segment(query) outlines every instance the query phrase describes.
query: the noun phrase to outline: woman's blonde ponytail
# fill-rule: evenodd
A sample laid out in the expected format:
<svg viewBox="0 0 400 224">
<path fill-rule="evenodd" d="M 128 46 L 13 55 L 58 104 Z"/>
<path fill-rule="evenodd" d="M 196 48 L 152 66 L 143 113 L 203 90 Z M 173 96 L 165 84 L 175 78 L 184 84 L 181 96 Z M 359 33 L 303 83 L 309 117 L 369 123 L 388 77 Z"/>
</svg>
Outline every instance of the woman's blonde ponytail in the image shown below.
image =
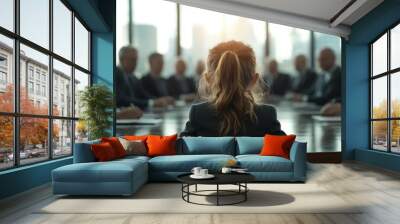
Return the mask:
<svg viewBox="0 0 400 224">
<path fill-rule="evenodd" d="M 207 66 L 207 70 L 203 79 L 200 83 L 200 87 L 203 91 L 203 97 L 207 99 L 215 108 L 221 120 L 220 127 L 220 135 L 237 135 L 242 126 L 243 119 L 247 119 L 256 120 L 254 109 L 255 102 L 252 93 L 248 91 L 248 87 L 255 73 L 255 58 L 252 49 L 240 42 L 234 41 L 230 41 L 218 45 L 210 50 Z"/>
</svg>

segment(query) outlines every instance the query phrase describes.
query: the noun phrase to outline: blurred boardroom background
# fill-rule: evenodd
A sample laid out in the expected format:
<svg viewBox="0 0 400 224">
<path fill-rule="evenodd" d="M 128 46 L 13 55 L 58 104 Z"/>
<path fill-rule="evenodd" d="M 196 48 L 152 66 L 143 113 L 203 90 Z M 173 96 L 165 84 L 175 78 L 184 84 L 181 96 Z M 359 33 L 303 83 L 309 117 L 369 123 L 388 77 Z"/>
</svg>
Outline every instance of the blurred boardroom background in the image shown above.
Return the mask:
<svg viewBox="0 0 400 224">
<path fill-rule="evenodd" d="M 257 62 L 257 71 L 261 74 L 267 74 L 267 60 L 277 59 L 280 72 L 288 74 L 293 78 L 297 75 L 293 61 L 297 55 L 302 54 L 308 58 L 309 66 L 319 74 L 321 70 L 318 64 L 318 55 L 321 49 L 328 47 L 335 51 L 337 64 L 341 66 L 341 41 L 340 37 L 282 25 L 191 7 L 161 0 L 118 0 L 117 5 L 117 49 L 127 45 L 135 46 L 138 50 L 139 56 L 136 74 L 139 78 L 149 71 L 148 56 L 155 51 L 164 55 L 164 68 L 161 76 L 167 78 L 174 73 L 175 63 L 177 56 L 183 58 L 187 64 L 186 76 L 194 76 L 197 60 L 205 60 L 209 49 L 220 42 L 230 40 L 240 40 L 250 45 L 255 51 Z M 282 128 L 287 133 L 295 133 L 299 141 L 306 141 L 308 145 L 308 152 L 341 152 L 341 124 L 340 119 L 315 119 L 320 113 L 320 107 L 307 103 L 293 103 L 284 99 L 266 98 L 265 102 L 275 105 Z M 142 118 L 134 122 L 127 123 L 117 122 L 117 135 L 134 134 L 156 134 L 169 135 L 182 131 L 188 118 L 189 105 L 184 105 L 179 102 L 177 106 L 166 109 L 155 109 L 146 111 Z"/>
</svg>

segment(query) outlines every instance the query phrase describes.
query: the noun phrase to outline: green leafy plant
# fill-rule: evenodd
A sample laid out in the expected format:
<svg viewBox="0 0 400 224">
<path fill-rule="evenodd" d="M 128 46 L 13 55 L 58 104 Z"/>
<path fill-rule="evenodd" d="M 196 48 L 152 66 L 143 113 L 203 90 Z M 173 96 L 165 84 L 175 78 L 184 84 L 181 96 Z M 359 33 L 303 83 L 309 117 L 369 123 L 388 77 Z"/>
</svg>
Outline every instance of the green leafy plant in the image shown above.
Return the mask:
<svg viewBox="0 0 400 224">
<path fill-rule="evenodd" d="M 105 86 L 100 84 L 96 84 L 89 87 L 87 87 L 79 93 L 80 96 L 79 101 L 79 105 L 81 109 L 81 118 L 86 126 L 88 134 L 88 139 L 95 139 L 107 136 L 110 134 L 106 131 L 111 127 L 112 121 L 113 97 L 112 92 Z"/>
</svg>

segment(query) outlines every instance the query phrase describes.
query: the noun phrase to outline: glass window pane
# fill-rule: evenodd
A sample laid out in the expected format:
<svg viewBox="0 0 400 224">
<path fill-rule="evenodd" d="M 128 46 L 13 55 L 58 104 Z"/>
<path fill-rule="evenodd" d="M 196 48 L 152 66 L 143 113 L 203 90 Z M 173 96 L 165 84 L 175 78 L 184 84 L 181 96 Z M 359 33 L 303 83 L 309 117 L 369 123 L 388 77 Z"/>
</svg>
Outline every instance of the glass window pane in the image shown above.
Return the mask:
<svg viewBox="0 0 400 224">
<path fill-rule="evenodd" d="M 86 69 L 89 69 L 89 33 L 79 20 L 75 17 L 75 63 Z"/>
<path fill-rule="evenodd" d="M 116 2 L 116 9 L 117 13 L 115 14 L 119 15 L 116 18 L 116 49 L 119 49 L 124 46 L 129 45 L 129 10 L 129 0 L 119 0 L 117 1 Z M 116 55 L 117 64 L 119 64 L 119 62 L 118 51 Z"/>
<path fill-rule="evenodd" d="M 72 153 L 72 121 L 70 120 L 53 120 L 53 136 L 52 134 L 53 142 L 53 157 L 59 157 L 69 155 L 73 154 Z"/>
<path fill-rule="evenodd" d="M 264 58 L 265 52 L 266 26 L 266 22 L 241 17 L 192 7 L 181 5 L 181 38 L 182 54 L 188 65 L 187 73 L 191 75 L 195 73 L 196 64 L 199 60 L 206 61 L 209 49 L 213 47 L 217 44 L 224 41 L 235 40 L 242 41 L 252 47 L 255 52 L 257 61 L 257 69 L 261 74 L 263 67 L 262 62 Z M 172 64 L 170 68 L 174 68 Z"/>
<path fill-rule="evenodd" d="M 23 164 L 34 163 L 40 161 L 49 159 L 48 146 L 48 119 L 41 118 L 22 117 L 20 120 L 20 163 Z"/>
<path fill-rule="evenodd" d="M 14 112 L 14 77 L 13 68 L 14 62 L 13 64 L 14 59 L 13 54 L 13 40 L 2 35 L 0 35 L 0 112 Z"/>
<path fill-rule="evenodd" d="M 85 87 L 89 86 L 89 75 L 80 71 L 80 70 L 75 69 L 75 117 L 79 117 L 81 113 L 80 102 L 80 94 L 85 88 Z"/>
<path fill-rule="evenodd" d="M 49 57 L 46 55 L 26 46 L 21 43 L 20 60 L 20 107 L 21 113 L 30 114 L 37 114 L 44 115 L 48 114 L 49 99 L 48 88 L 48 67 Z"/>
<path fill-rule="evenodd" d="M 393 152 L 400 153 L 400 120 L 392 120 L 391 123 L 391 151 Z"/>
<path fill-rule="evenodd" d="M 53 115 L 65 117 L 72 117 L 72 76 L 71 74 L 72 70 L 71 66 L 65 64 L 59 61 L 54 59 L 53 62 L 53 92 L 52 90 L 53 98 Z"/>
<path fill-rule="evenodd" d="M 373 121 L 372 124 L 372 133 L 373 149 L 385 151 L 387 151 L 387 121 Z"/>
<path fill-rule="evenodd" d="M 279 71 L 293 75 L 296 73 L 294 65 L 293 60 L 297 55 L 302 54 L 306 56 L 309 61 L 310 59 L 310 46 L 311 40 L 310 31 L 277 24 L 269 23 L 269 33 L 270 37 L 269 44 L 269 50 L 270 58 L 278 61 L 279 67 Z"/>
<path fill-rule="evenodd" d="M 396 27 L 391 30 L 391 69 L 399 68 L 400 66 L 400 25 L 397 25 Z"/>
<path fill-rule="evenodd" d="M 20 31 L 22 36 L 31 41 L 43 47 L 48 48 L 49 44 L 49 0 L 34 0 L 36 1 L 28 0 L 20 0 Z"/>
<path fill-rule="evenodd" d="M 142 75 L 149 72 L 148 57 L 151 53 L 157 52 L 163 54 L 164 58 L 164 68 L 162 74 L 164 75 L 170 75 L 173 71 L 175 61 L 176 49 L 176 36 L 177 32 L 176 21 L 176 3 L 173 3 L 162 0 L 133 0 L 132 5 L 134 28 L 134 45 L 138 48 L 139 54 L 139 59 L 136 71 Z"/>
<path fill-rule="evenodd" d="M 376 41 L 372 46 L 372 64 L 373 76 L 380 74 L 387 71 L 387 34 L 385 34 Z"/>
<path fill-rule="evenodd" d="M 315 49 L 314 53 L 315 59 L 315 67 L 318 72 L 322 72 L 322 70 L 319 65 L 318 62 L 319 55 L 321 51 L 325 48 L 329 48 L 333 50 L 336 56 L 336 64 L 340 66 L 341 64 L 341 38 L 333 35 L 330 35 L 322 33 L 314 32 L 315 44 Z"/>
<path fill-rule="evenodd" d="M 72 12 L 59 0 L 53 0 L 53 51 L 58 54 L 70 60 L 71 60 L 71 49 L 72 27 L 71 20 L 72 16 Z"/>
<path fill-rule="evenodd" d="M 75 143 L 82 142 L 84 142 L 88 140 L 88 132 L 86 123 L 82 120 L 77 120 L 79 121 L 75 121 Z"/>
<path fill-rule="evenodd" d="M 400 93 L 399 89 L 400 85 L 400 72 L 393 74 L 391 74 L 391 117 L 393 117 L 400 118 Z"/>
<path fill-rule="evenodd" d="M 14 163 L 13 144 L 13 128 L 14 130 L 13 122 L 13 118 L 10 116 L 0 116 L 0 166 L 0 170 L 3 169 L 7 168 L 12 167 Z"/>
<path fill-rule="evenodd" d="M 0 26 L 9 30 L 12 31 L 14 30 L 14 25 L 13 21 L 14 17 L 14 0 L 1 0 L 0 3 L 0 10 L 1 8 L 0 17 Z"/>
<path fill-rule="evenodd" d="M 387 76 L 376 79 L 374 79 L 372 84 L 373 86 L 372 91 L 373 89 L 372 96 L 372 101 L 373 109 L 372 107 L 373 113 L 372 118 L 387 118 Z"/>
</svg>

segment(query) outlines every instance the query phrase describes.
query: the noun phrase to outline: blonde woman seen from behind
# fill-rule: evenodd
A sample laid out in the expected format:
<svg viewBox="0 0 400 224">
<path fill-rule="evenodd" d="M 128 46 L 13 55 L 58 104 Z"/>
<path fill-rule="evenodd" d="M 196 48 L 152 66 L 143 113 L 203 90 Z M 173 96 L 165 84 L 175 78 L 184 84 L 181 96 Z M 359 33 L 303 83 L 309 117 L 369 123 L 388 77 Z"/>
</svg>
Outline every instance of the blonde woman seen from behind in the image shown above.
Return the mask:
<svg viewBox="0 0 400 224">
<path fill-rule="evenodd" d="M 227 41 L 219 44 L 210 50 L 207 60 L 206 66 L 206 70 L 200 81 L 199 88 L 199 93 L 204 102 L 192 105 L 187 123 L 185 129 L 181 134 L 183 136 L 263 136 L 266 134 L 272 134 L 281 135 L 285 134 L 281 129 L 277 116 L 275 108 L 269 105 L 262 104 L 258 104 L 256 98 L 256 92 L 259 92 L 259 75 L 255 72 L 256 62 L 253 49 L 241 42 L 235 41 Z"/>
</svg>

